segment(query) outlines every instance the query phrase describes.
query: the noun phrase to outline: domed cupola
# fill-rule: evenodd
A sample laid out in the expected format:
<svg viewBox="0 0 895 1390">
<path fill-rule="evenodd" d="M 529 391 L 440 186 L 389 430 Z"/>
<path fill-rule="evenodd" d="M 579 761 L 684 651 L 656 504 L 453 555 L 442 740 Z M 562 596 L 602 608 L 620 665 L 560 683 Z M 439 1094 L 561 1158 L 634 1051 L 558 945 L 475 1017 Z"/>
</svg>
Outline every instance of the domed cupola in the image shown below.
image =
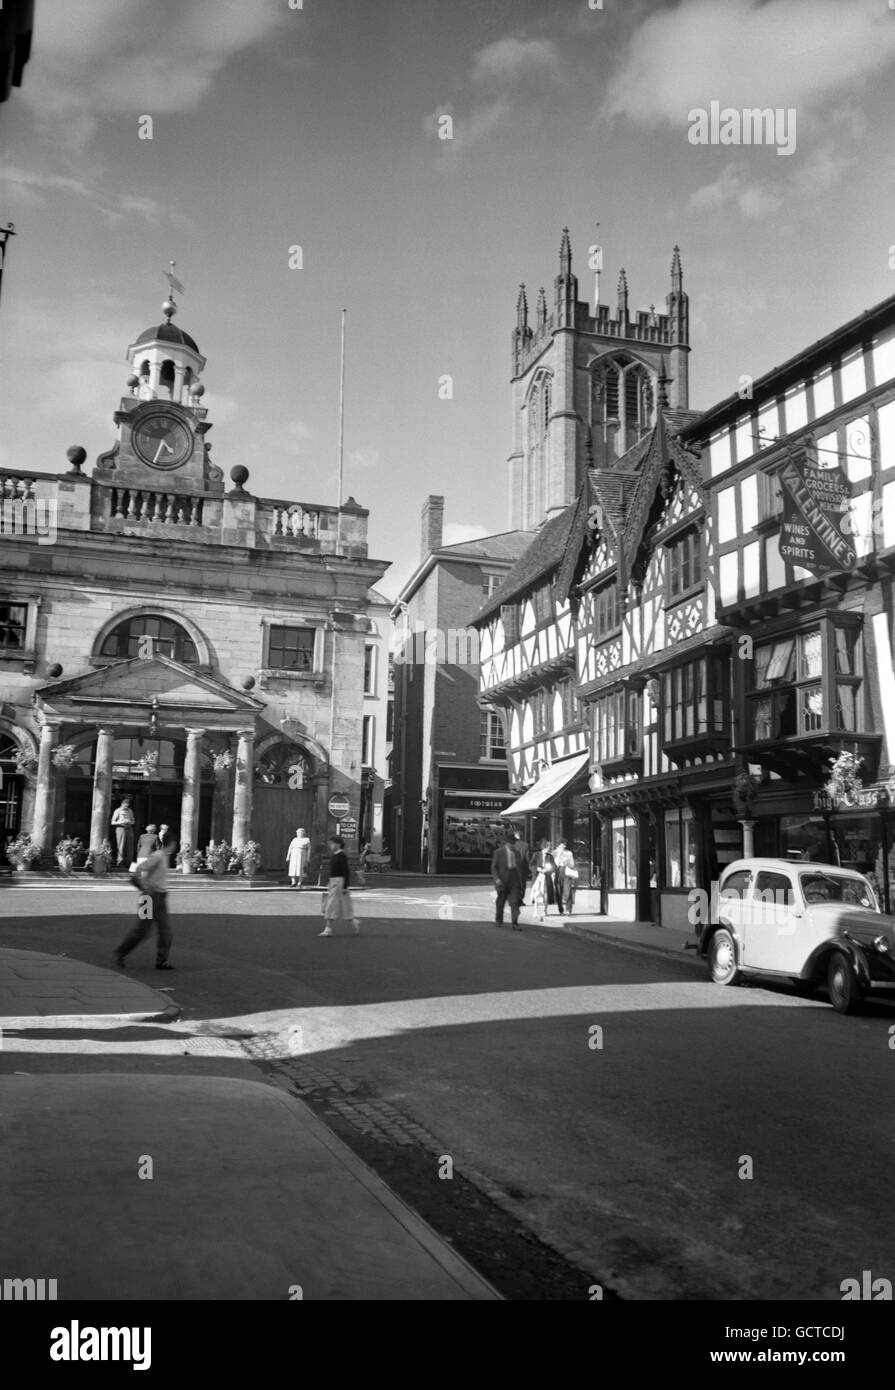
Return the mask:
<svg viewBox="0 0 895 1390">
<path fill-rule="evenodd" d="M 174 261 L 168 276 L 171 293 L 162 306 L 165 322 L 157 326 L 148 328 L 128 347 L 127 357 L 132 369 L 128 382 L 132 395 L 141 400 L 165 400 L 188 406 L 196 406 L 204 391 L 199 379 L 206 362 L 193 338 L 172 322 L 178 307 L 173 297 L 174 289 L 183 290 L 173 274 Z"/>
</svg>

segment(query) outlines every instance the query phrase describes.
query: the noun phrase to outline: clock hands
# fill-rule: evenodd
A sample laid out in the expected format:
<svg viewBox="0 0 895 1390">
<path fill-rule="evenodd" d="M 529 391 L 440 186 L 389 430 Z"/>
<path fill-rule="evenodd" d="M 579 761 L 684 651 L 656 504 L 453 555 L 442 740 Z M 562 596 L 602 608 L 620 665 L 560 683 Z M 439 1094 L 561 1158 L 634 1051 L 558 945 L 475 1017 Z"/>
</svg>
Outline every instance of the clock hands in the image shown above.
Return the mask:
<svg viewBox="0 0 895 1390">
<path fill-rule="evenodd" d="M 174 450 L 163 438 L 160 442 L 152 463 L 158 463 L 160 455 L 164 448 L 169 454 L 173 454 Z"/>
</svg>

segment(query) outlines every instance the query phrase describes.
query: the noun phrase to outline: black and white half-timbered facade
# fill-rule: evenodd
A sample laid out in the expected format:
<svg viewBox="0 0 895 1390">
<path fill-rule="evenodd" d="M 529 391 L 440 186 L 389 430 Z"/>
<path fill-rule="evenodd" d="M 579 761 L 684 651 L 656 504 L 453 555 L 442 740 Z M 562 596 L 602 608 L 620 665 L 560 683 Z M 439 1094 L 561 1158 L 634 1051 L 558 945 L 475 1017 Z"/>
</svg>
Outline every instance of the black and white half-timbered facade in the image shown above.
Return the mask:
<svg viewBox="0 0 895 1390">
<path fill-rule="evenodd" d="M 592 894 L 589 904 L 616 918 L 687 924 L 692 888 L 709 888 L 727 862 L 754 853 L 839 861 L 873 875 L 885 903 L 895 903 L 894 799 L 895 693 L 892 573 L 895 568 L 895 296 L 757 380 L 742 377 L 738 391 L 704 414 L 687 409 L 686 386 L 672 390 L 668 354 L 642 355 L 628 319 L 628 341 L 596 331 L 607 325 L 584 305 L 560 313 L 561 332 L 545 323 L 541 297 L 536 341 L 573 334 L 561 353 L 574 369 L 549 379 L 550 354 L 515 353 L 514 364 L 532 372 L 528 385 L 515 381 L 519 412 L 537 395 L 538 432 L 517 428 L 511 466 L 514 504 L 531 526 L 530 497 L 544 508 L 530 547 L 480 612 L 481 696 L 505 723 L 510 785 L 518 797 L 507 812 L 529 839 L 569 840 Z M 644 378 L 626 397 L 631 431 L 618 434 L 623 377 L 605 393 L 620 365 Z M 565 236 L 557 304 L 562 308 L 569 253 Z M 677 251 L 673 293 L 682 295 Z M 562 431 L 550 425 L 556 411 L 563 412 Z M 686 323 L 686 295 L 674 312 Z M 673 366 L 687 365 L 679 348 Z"/>
<path fill-rule="evenodd" d="M 721 403 L 683 431 L 685 442 L 702 451 L 712 519 L 718 619 L 735 630 L 732 699 L 741 806 L 755 853 L 840 862 L 870 875 L 888 907 L 895 906 L 895 832 L 890 805 L 895 798 L 895 676 L 893 672 L 895 537 L 895 295 L 851 321 Z"/>
</svg>

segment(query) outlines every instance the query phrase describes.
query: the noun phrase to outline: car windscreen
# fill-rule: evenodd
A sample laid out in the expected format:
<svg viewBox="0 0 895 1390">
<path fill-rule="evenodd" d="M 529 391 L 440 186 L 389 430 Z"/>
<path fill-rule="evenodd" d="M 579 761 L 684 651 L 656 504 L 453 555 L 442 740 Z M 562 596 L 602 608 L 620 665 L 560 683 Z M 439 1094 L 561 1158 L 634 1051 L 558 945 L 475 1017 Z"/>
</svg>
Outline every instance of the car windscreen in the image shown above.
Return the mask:
<svg viewBox="0 0 895 1390">
<path fill-rule="evenodd" d="M 877 912 L 879 908 L 870 885 L 864 880 L 834 873 L 814 870 L 802 872 L 799 876 L 803 895 L 807 904 L 830 903 Z"/>
</svg>

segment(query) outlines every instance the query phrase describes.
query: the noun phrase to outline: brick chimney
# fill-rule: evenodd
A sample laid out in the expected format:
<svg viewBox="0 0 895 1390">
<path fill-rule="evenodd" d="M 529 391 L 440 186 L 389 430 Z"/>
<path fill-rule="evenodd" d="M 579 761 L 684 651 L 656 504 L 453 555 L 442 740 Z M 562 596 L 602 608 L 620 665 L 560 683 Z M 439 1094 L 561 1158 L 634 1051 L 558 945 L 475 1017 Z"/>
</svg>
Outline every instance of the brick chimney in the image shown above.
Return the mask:
<svg viewBox="0 0 895 1390">
<path fill-rule="evenodd" d="M 425 560 L 431 552 L 441 547 L 443 535 L 444 496 L 430 495 L 423 504 L 421 519 L 421 560 Z"/>
</svg>

